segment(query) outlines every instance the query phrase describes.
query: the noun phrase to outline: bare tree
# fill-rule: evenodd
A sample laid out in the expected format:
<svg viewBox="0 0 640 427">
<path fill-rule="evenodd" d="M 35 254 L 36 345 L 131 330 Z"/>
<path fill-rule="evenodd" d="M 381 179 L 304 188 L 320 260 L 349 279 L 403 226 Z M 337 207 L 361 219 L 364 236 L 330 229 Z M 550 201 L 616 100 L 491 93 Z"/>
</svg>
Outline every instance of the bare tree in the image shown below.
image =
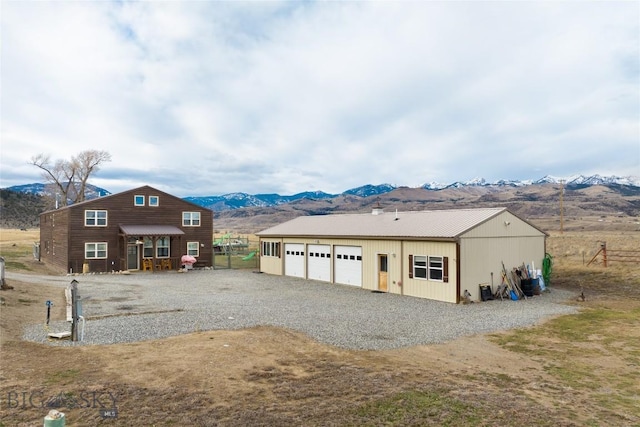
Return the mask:
<svg viewBox="0 0 640 427">
<path fill-rule="evenodd" d="M 43 178 L 54 187 L 56 192 L 59 192 L 62 197 L 60 201 L 63 206 L 83 201 L 85 200 L 85 192 L 89 177 L 100 169 L 100 165 L 105 162 L 111 161 L 111 156 L 107 151 L 91 150 L 85 150 L 68 160 L 59 159 L 52 163 L 50 155 L 39 154 L 31 158 L 30 164 L 40 168 L 43 172 Z"/>
</svg>

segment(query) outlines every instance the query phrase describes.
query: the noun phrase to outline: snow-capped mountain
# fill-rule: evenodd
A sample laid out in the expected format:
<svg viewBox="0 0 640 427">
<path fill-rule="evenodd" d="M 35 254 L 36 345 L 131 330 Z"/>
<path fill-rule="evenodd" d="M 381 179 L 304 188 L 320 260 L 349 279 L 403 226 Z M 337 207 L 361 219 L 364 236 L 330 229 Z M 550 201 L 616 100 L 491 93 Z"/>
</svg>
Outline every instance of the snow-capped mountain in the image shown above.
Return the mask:
<svg viewBox="0 0 640 427">
<path fill-rule="evenodd" d="M 383 194 L 396 190 L 396 186 L 387 183 L 378 185 L 368 184 L 347 190 L 340 194 L 331 194 L 320 191 L 309 191 L 287 196 L 276 194 L 259 194 L 253 195 L 240 192 L 216 196 L 187 197 L 183 199 L 215 211 L 232 210 L 247 207 L 270 207 L 289 203 L 304 199 L 313 200 L 331 199 L 342 195 L 355 196 L 364 198 Z M 563 183 L 566 187 L 584 187 L 596 185 L 640 187 L 640 177 L 601 176 L 597 174 L 592 176 L 577 175 L 564 178 L 548 175 L 536 180 L 507 180 L 503 179 L 492 182 L 488 182 L 483 178 L 478 177 L 468 181 L 458 181 L 447 184 L 432 182 L 423 184 L 420 188 L 431 191 L 469 187 L 520 187 L 532 185 L 553 184 Z M 13 191 L 40 195 L 47 194 L 44 184 L 35 183 L 31 184 L 10 187 L 6 189 Z M 93 186 L 88 186 L 87 199 L 104 196 L 111 193 L 106 190 Z"/>
<path fill-rule="evenodd" d="M 32 194 L 42 196 L 47 195 L 51 195 L 56 190 L 49 190 L 50 186 L 46 184 L 42 183 L 30 183 L 32 184 L 19 185 L 6 188 L 8 190 L 21 193 Z M 110 192 L 102 188 L 89 184 L 87 184 L 85 194 L 86 198 L 89 199 L 106 196 L 111 194 Z"/>
<path fill-rule="evenodd" d="M 362 197 L 370 197 L 368 196 L 383 194 L 387 192 L 393 191 L 396 187 L 390 184 L 374 185 L 368 184 L 366 185 L 348 190 L 342 193 L 344 195 L 354 195 Z"/>
</svg>

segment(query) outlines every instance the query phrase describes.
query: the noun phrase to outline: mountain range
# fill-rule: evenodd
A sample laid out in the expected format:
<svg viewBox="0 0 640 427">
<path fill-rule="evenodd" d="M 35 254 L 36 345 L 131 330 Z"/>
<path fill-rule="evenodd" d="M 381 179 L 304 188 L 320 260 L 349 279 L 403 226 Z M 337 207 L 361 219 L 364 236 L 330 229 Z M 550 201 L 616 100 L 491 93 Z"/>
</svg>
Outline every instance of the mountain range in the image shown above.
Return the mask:
<svg viewBox="0 0 640 427">
<path fill-rule="evenodd" d="M 185 197 L 184 199 L 215 211 L 214 226 L 217 231 L 251 234 L 299 216 L 370 212 L 374 208 L 403 211 L 433 209 L 456 209 L 486 207 L 507 207 L 514 213 L 546 229 L 556 229 L 560 224 L 559 212 L 563 212 L 567 229 L 573 227 L 584 230 L 583 219 L 591 218 L 588 223 L 600 227 L 605 218 L 611 218 L 633 232 L 640 231 L 640 180 L 632 177 L 607 177 L 593 175 L 562 178 L 547 176 L 535 181 L 500 180 L 490 183 L 481 179 L 444 185 L 432 183 L 413 188 L 388 184 L 374 185 L 369 184 L 348 190 L 340 194 L 330 194 L 320 191 L 309 191 L 293 195 L 232 193 L 220 196 L 200 197 Z M 30 184 L 0 189 L 0 226 L 4 228 L 38 227 L 40 212 L 53 208 L 52 199 L 44 184 Z M 93 198 L 108 195 L 110 191 L 90 185 L 86 197 Z"/>
<path fill-rule="evenodd" d="M 331 194 L 320 191 L 303 192 L 288 196 L 284 196 L 277 194 L 263 194 L 231 193 L 218 196 L 184 197 L 189 201 L 217 212 L 249 207 L 271 207 L 291 203 L 302 199 L 315 200 L 324 200 L 333 199 L 339 196 L 351 196 L 366 197 L 377 196 L 391 192 L 399 188 L 409 188 L 407 187 L 397 187 L 387 183 L 378 185 L 368 184 L 347 190 L 340 194 Z M 567 188 L 581 188 L 596 185 L 608 185 L 636 187 L 640 188 L 640 177 L 627 177 L 592 175 L 588 176 L 579 175 L 566 178 L 553 177 L 548 175 L 535 181 L 506 180 L 502 179 L 494 182 L 488 182 L 482 178 L 478 178 L 468 181 L 458 181 L 447 184 L 433 182 L 423 184 L 419 189 L 438 191 L 455 188 L 476 187 L 490 187 L 499 189 L 505 187 L 522 187 L 541 184 L 563 184 Z"/>
<path fill-rule="evenodd" d="M 387 183 L 376 185 L 368 184 L 347 190 L 339 194 L 332 194 L 321 191 L 307 191 L 292 195 L 268 194 L 251 194 L 238 192 L 215 196 L 188 196 L 183 199 L 218 212 L 250 207 L 272 207 L 287 204 L 301 200 L 327 200 L 339 197 L 355 196 L 364 198 L 389 193 L 399 188 L 410 188 L 408 187 L 397 187 Z M 458 188 L 489 188 L 493 189 L 508 188 L 516 188 L 544 184 L 562 184 L 569 189 L 583 188 L 596 185 L 611 186 L 626 186 L 640 188 L 640 177 L 602 176 L 597 174 L 588 176 L 577 175 L 564 178 L 547 175 L 537 180 L 509 180 L 503 179 L 488 183 L 484 178 L 477 178 L 467 181 L 458 181 L 447 184 L 432 182 L 424 184 L 417 189 L 437 191 Z M 34 183 L 9 187 L 4 190 L 43 196 L 47 194 L 46 184 Z M 88 184 L 86 198 L 90 199 L 111 194 L 108 190 Z"/>
</svg>

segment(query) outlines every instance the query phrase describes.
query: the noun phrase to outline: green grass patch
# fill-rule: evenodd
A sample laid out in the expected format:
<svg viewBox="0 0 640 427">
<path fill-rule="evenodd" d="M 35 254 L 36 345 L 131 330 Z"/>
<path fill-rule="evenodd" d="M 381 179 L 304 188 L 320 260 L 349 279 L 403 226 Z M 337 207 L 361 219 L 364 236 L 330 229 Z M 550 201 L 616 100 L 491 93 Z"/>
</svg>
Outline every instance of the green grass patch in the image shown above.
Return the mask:
<svg viewBox="0 0 640 427">
<path fill-rule="evenodd" d="M 50 374 L 45 380 L 45 384 L 50 385 L 65 383 L 72 380 L 76 379 L 80 373 L 80 371 L 76 369 L 66 369 L 68 370 L 58 371 Z"/>
<path fill-rule="evenodd" d="M 560 317 L 548 323 L 545 328 L 547 335 L 551 334 L 556 336 L 561 339 L 576 342 L 580 342 L 591 341 L 591 337 L 606 334 L 606 330 L 623 324 L 627 325 L 637 323 L 640 317 L 640 310 L 636 309 L 634 310 L 624 311 L 601 308 L 590 309 L 578 314 Z"/>
<path fill-rule="evenodd" d="M 31 271 L 32 270 L 28 266 L 21 262 L 17 261 L 5 261 L 5 268 L 12 271 L 21 270 Z"/>
<path fill-rule="evenodd" d="M 362 422 L 357 425 L 382 425 L 393 426 L 416 425 L 416 420 L 424 420 L 425 424 L 443 426 L 482 425 L 483 415 L 479 409 L 447 395 L 436 391 L 406 391 L 394 395 L 388 398 L 375 401 L 358 408 L 356 413 Z"/>
<path fill-rule="evenodd" d="M 39 301 L 31 299 L 26 299 L 20 298 L 19 297 L 18 302 L 25 305 L 29 305 L 33 303 L 37 303 Z"/>
<path fill-rule="evenodd" d="M 558 317 L 538 327 L 516 330 L 501 334 L 490 335 L 491 340 L 506 349 L 542 361 L 544 370 L 561 385 L 583 393 L 591 403 L 594 419 L 611 421 L 615 423 L 620 421 L 619 417 L 629 416 L 629 419 L 640 419 L 640 406 L 638 402 L 639 357 L 640 345 L 637 332 L 640 325 L 640 309 L 613 309 L 601 308 L 588 308 L 577 314 Z M 568 413 L 568 408 L 559 408 Z"/>
<path fill-rule="evenodd" d="M 546 371 L 553 376 L 560 379 L 564 383 L 575 389 L 581 389 L 596 390 L 602 387 L 601 378 L 593 371 L 592 367 L 574 361 L 573 363 L 559 366 L 557 365 L 549 365 L 544 367 Z"/>
</svg>

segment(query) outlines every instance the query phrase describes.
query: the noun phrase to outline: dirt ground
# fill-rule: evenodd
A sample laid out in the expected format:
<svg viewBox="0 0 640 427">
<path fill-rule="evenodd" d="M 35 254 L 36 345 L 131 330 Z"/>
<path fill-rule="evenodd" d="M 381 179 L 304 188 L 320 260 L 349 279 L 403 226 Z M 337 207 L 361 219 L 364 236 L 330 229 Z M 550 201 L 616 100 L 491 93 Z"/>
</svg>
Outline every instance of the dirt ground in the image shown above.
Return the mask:
<svg viewBox="0 0 640 427">
<path fill-rule="evenodd" d="M 612 346 L 624 346 L 624 352 L 607 352 L 600 340 L 579 341 L 581 351 L 589 356 L 591 367 L 601 367 L 603 374 L 594 378 L 598 386 L 589 387 L 562 374 L 571 371 L 557 360 L 550 369 L 550 362 L 537 350 L 549 347 L 572 350 L 555 335 L 546 335 L 547 322 L 526 331 L 468 337 L 439 345 L 420 346 L 390 351 L 349 351 L 321 344 L 295 331 L 261 326 L 240 331 L 206 331 L 154 341 L 103 346 L 56 347 L 21 341 L 22 326 L 44 321 L 44 302 L 54 288 L 7 281 L 14 289 L 0 291 L 1 360 L 0 426 L 39 426 L 52 406 L 66 414 L 66 426 L 191 425 L 195 426 L 300 425 L 423 425 L 524 426 L 640 425 L 640 413 L 626 408 L 640 407 L 640 348 L 631 341 L 607 343 Z M 581 265 L 583 247 L 598 246 L 593 237 L 574 233 L 577 251 L 569 233 L 550 236 L 549 247 L 560 254 L 555 261 L 555 285 L 573 290 L 576 296 L 586 289 L 587 300 L 578 302 L 586 311 L 602 309 L 622 313 L 613 333 L 640 339 L 640 263 L 606 269 Z M 1 231 L 0 244 L 9 270 L 46 273 L 46 267 L 34 261 L 28 244 L 37 238 L 37 231 Z M 607 230 L 595 237 L 640 249 L 640 233 Z M 527 343 L 533 348 L 531 357 L 499 341 L 520 338 L 539 331 L 539 339 Z M 629 372 L 627 382 L 608 384 L 607 373 L 611 368 Z M 619 385 L 623 391 L 619 400 L 603 400 L 602 394 L 620 395 L 615 389 Z M 630 285 L 624 296 L 614 288 Z"/>
</svg>

